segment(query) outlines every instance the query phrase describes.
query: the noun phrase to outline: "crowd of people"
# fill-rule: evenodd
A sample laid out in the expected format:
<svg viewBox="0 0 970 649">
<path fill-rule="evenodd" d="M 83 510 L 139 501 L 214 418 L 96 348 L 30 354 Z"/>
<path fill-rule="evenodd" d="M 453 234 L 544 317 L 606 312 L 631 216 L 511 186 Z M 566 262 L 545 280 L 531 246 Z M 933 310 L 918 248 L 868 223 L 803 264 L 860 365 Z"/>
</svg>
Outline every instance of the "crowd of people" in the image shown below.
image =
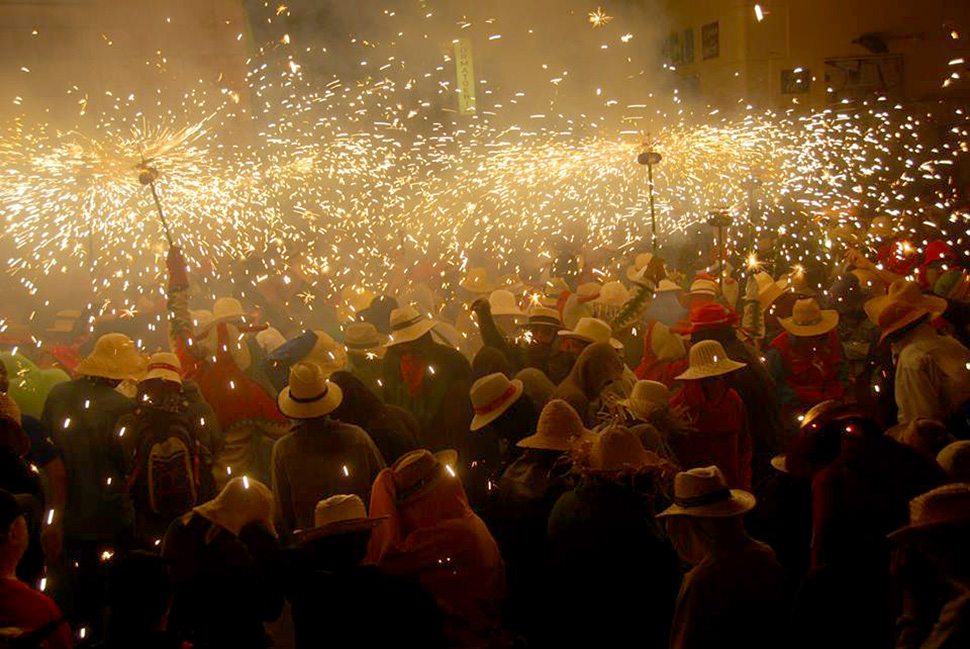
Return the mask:
<svg viewBox="0 0 970 649">
<path fill-rule="evenodd" d="M 85 311 L 59 311 L 45 344 L 25 327 L 8 326 L 0 355 L 0 647 L 213 648 L 349 646 L 482 647 L 897 647 L 932 649 L 970 646 L 970 320 L 964 317 L 969 277 L 945 242 L 931 242 L 922 259 L 885 232 L 873 260 L 853 248 L 840 268 L 817 272 L 796 268 L 776 279 L 763 267 L 738 271 L 718 258 L 703 267 L 672 267 L 650 252 L 552 273 L 494 279 L 484 266 L 452 272 L 418 263 L 400 286 L 377 293 L 349 286 L 330 304 L 317 304 L 309 328 L 297 326 L 298 290 L 309 290 L 296 274 L 254 293 L 237 286 L 200 311 L 201 292 L 178 246 L 169 251 L 166 302 L 147 314 L 165 341 L 151 350 L 144 318 L 98 320 Z"/>
</svg>

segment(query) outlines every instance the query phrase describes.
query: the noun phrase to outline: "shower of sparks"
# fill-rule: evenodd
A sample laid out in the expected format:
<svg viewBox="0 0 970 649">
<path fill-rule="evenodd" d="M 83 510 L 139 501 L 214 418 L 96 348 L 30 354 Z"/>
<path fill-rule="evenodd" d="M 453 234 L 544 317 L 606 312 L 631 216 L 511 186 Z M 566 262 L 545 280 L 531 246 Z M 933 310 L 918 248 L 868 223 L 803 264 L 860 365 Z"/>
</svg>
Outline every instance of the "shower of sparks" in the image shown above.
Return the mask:
<svg viewBox="0 0 970 649">
<path fill-rule="evenodd" d="M 612 16 L 607 15 L 601 7 L 599 7 L 594 11 L 589 12 L 588 17 L 589 23 L 595 28 L 599 28 L 604 26 L 613 20 Z"/>
</svg>

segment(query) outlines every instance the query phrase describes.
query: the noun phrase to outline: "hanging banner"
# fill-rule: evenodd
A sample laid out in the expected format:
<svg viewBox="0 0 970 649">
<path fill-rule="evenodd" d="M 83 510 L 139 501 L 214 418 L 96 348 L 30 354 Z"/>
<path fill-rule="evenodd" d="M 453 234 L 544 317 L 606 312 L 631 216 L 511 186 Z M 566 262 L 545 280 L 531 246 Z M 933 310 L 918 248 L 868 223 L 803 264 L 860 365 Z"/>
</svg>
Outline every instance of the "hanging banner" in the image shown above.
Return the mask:
<svg viewBox="0 0 970 649">
<path fill-rule="evenodd" d="M 473 114 L 476 110 L 475 79 L 474 74 L 471 42 L 467 39 L 459 39 L 455 45 L 455 54 L 457 74 L 458 93 L 459 113 L 464 114 Z"/>
</svg>

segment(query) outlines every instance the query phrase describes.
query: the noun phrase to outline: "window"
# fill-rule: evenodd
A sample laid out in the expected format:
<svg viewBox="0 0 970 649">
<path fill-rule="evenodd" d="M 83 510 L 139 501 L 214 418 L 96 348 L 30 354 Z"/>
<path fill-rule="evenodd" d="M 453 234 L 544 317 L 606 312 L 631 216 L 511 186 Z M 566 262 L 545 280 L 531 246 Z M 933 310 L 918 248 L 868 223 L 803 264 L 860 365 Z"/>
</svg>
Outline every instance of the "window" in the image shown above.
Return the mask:
<svg viewBox="0 0 970 649">
<path fill-rule="evenodd" d="M 693 28 L 688 28 L 683 31 L 683 37 L 682 41 L 683 45 L 683 60 L 684 64 L 692 64 L 695 60 L 695 54 L 694 33 Z"/>
<path fill-rule="evenodd" d="M 719 56 L 719 22 L 713 22 L 703 25 L 702 30 L 702 57 L 705 61 Z"/>
</svg>

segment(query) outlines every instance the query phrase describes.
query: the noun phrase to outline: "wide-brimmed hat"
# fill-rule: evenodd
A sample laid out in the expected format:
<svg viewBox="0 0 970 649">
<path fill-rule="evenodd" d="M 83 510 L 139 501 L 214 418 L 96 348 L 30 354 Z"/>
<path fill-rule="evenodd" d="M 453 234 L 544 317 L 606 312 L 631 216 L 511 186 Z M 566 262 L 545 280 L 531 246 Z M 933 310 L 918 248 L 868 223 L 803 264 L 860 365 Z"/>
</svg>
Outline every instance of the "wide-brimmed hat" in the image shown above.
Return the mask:
<svg viewBox="0 0 970 649">
<path fill-rule="evenodd" d="M 96 343 L 93 352 L 79 362 L 75 369 L 76 374 L 119 380 L 123 380 L 140 377 L 145 371 L 148 362 L 135 348 L 134 344 L 126 335 L 118 333 L 109 333 L 101 336 Z"/>
<path fill-rule="evenodd" d="M 510 380 L 503 373 L 493 373 L 478 379 L 471 387 L 470 396 L 475 414 L 470 427 L 471 431 L 476 431 L 486 426 L 502 415 L 506 410 L 520 398 L 523 392 L 523 383 L 518 380 Z"/>
<path fill-rule="evenodd" d="M 302 360 L 319 365 L 327 376 L 347 368 L 348 364 L 348 358 L 345 348 L 324 331 L 320 330 L 314 330 L 316 341 L 308 353 Z"/>
<path fill-rule="evenodd" d="M 604 342 L 608 342 L 616 349 L 622 349 L 623 345 L 619 341 L 612 337 L 612 329 L 610 325 L 604 321 L 599 319 L 587 316 L 580 318 L 574 330 L 562 330 L 558 332 L 558 336 L 565 338 L 573 338 L 591 343 Z"/>
<path fill-rule="evenodd" d="M 214 499 L 192 509 L 193 512 L 238 536 L 243 527 L 252 523 L 261 523 L 275 535 L 275 529 L 273 523 L 273 494 L 267 486 L 257 480 L 244 476 L 231 479 Z"/>
<path fill-rule="evenodd" d="M 281 346 L 286 343 L 286 339 L 280 331 L 274 327 L 270 326 L 265 329 L 257 333 L 255 337 L 257 343 L 263 351 L 267 354 L 271 353 Z"/>
<path fill-rule="evenodd" d="M 937 462 L 953 482 L 970 482 L 970 440 L 959 440 L 949 444 L 940 451 L 937 456 Z"/>
<path fill-rule="evenodd" d="M 562 322 L 558 311 L 552 308 L 536 305 L 529 309 L 527 322 L 521 326 L 529 328 L 536 327 L 549 327 L 557 329 L 562 329 Z"/>
<path fill-rule="evenodd" d="M 468 269 L 465 276 L 459 282 L 460 287 L 470 292 L 478 294 L 485 294 L 490 293 L 498 287 L 496 283 L 490 279 L 489 275 L 486 269 L 482 267 L 474 267 Z"/>
<path fill-rule="evenodd" d="M 654 257 L 653 253 L 641 253 L 636 256 L 634 264 L 627 267 L 626 272 L 627 278 L 632 281 L 636 280 L 643 270 L 649 266 Z"/>
<path fill-rule="evenodd" d="M 838 325 L 839 315 L 836 310 L 822 310 L 814 298 L 796 300 L 791 318 L 783 318 L 778 321 L 791 334 L 798 337 L 809 337 L 818 336 L 828 333 Z"/>
<path fill-rule="evenodd" d="M 332 535 L 353 532 L 369 531 L 386 520 L 388 516 L 376 517 L 372 518 L 368 517 L 366 508 L 360 497 L 356 495 L 338 494 L 317 502 L 314 511 L 314 527 L 306 530 L 298 530 L 294 532 L 295 541 L 303 543 Z"/>
<path fill-rule="evenodd" d="M 900 543 L 907 543 L 919 538 L 925 532 L 946 527 L 953 524 L 970 524 L 970 483 L 957 483 L 939 487 L 910 500 L 910 523 L 888 535 L 891 540 Z"/>
<path fill-rule="evenodd" d="M 176 354 L 169 352 L 158 352 L 151 356 L 147 367 L 147 371 L 140 381 L 159 379 L 180 384 L 182 383 L 182 368 L 180 360 Z"/>
<path fill-rule="evenodd" d="M 600 290 L 598 296 L 593 303 L 611 307 L 622 307 L 628 302 L 631 296 L 630 293 L 622 283 L 618 281 L 612 281 L 604 284 Z"/>
<path fill-rule="evenodd" d="M 82 316 L 82 312 L 77 310 L 60 310 L 55 315 L 55 320 L 52 326 L 46 330 L 49 333 L 70 333 L 74 331 L 78 320 Z"/>
<path fill-rule="evenodd" d="M 221 297 L 214 302 L 212 310 L 212 323 L 235 321 L 245 319 L 248 315 L 243 308 L 239 300 L 232 297 Z"/>
<path fill-rule="evenodd" d="M 766 310 L 784 293 L 787 288 L 788 280 L 776 281 L 766 272 L 762 271 L 755 274 L 754 278 L 757 285 L 757 298 L 762 310 Z"/>
<path fill-rule="evenodd" d="M 504 289 L 498 289 L 491 292 L 488 299 L 492 315 L 495 316 L 508 316 L 525 317 L 525 313 L 521 309 L 517 303 L 515 297 L 511 291 Z"/>
<path fill-rule="evenodd" d="M 291 366 L 288 386 L 281 391 L 277 399 L 278 407 L 283 414 L 292 419 L 312 419 L 324 416 L 332 412 L 341 404 L 343 396 L 341 388 L 327 379 L 327 375 L 317 363 L 301 361 Z"/>
<path fill-rule="evenodd" d="M 381 358 L 384 353 L 384 346 L 389 338 L 380 333 L 372 323 L 364 323 L 353 323 L 347 326 L 344 333 L 344 343 L 348 352 L 362 354 L 373 354 Z"/>
<path fill-rule="evenodd" d="M 738 320 L 738 316 L 736 312 L 717 302 L 712 302 L 697 306 L 690 311 L 689 316 L 691 333 L 728 326 L 733 326 Z"/>
<path fill-rule="evenodd" d="M 581 284 L 577 287 L 576 294 L 581 298 L 595 298 L 602 292 L 602 285 L 597 282 L 586 282 Z"/>
<path fill-rule="evenodd" d="M 657 286 L 656 291 L 657 293 L 674 291 L 683 292 L 683 288 L 679 285 L 673 281 L 669 279 L 661 279 Z"/>
<path fill-rule="evenodd" d="M 718 292 L 718 286 L 716 282 L 711 279 L 695 279 L 691 284 L 689 290 L 689 294 L 694 295 L 716 296 Z"/>
<path fill-rule="evenodd" d="M 432 491 L 442 479 L 458 479 L 455 467 L 459 455 L 453 450 L 446 450 L 434 453 L 426 449 L 420 449 L 408 453 L 397 460 L 391 467 L 393 481 L 395 488 L 397 502 L 401 503 L 413 501 Z"/>
<path fill-rule="evenodd" d="M 581 417 L 566 401 L 559 399 L 552 399 L 544 406 L 540 414 L 535 434 L 518 441 L 517 447 L 557 451 L 567 451 L 574 445 L 583 441 L 592 441 L 596 435 L 584 427 Z"/>
<path fill-rule="evenodd" d="M 946 299 L 924 294 L 917 283 L 904 280 L 897 280 L 890 286 L 887 294 L 867 301 L 864 306 L 869 319 L 881 329 L 880 341 L 890 334 L 916 321 L 925 315 L 933 319 L 943 314 L 947 307 Z"/>
<path fill-rule="evenodd" d="M 618 401 L 640 419 L 646 420 L 652 412 L 669 405 L 670 392 L 666 385 L 657 381 L 641 380 L 635 383 L 629 398 Z"/>
<path fill-rule="evenodd" d="M 741 515 L 753 509 L 756 503 L 756 497 L 745 490 L 730 489 L 722 472 L 717 466 L 700 467 L 676 474 L 674 482 L 674 503 L 656 517 L 685 516 L 723 518 Z"/>
<path fill-rule="evenodd" d="M 199 310 L 194 310 L 190 311 L 190 317 L 194 330 L 198 331 L 206 329 L 212 324 L 213 318 L 212 311 L 205 309 L 201 309 Z"/>
<path fill-rule="evenodd" d="M 436 322 L 428 318 L 413 306 L 409 305 L 404 307 L 395 309 L 391 312 L 390 320 L 391 336 L 386 346 L 391 346 L 413 341 L 422 337 L 435 327 Z"/>
<path fill-rule="evenodd" d="M 639 472 L 648 467 L 660 464 L 660 458 L 656 454 L 646 450 L 640 441 L 639 437 L 627 428 L 622 426 L 612 426 L 597 435 L 589 449 L 588 462 L 588 469 L 593 472 L 614 473 L 634 473 Z"/>
<path fill-rule="evenodd" d="M 695 380 L 719 376 L 726 374 L 745 367 L 745 363 L 737 362 L 730 359 L 725 352 L 720 342 L 713 340 L 705 340 L 696 343 L 691 347 L 689 355 L 689 368 L 683 373 L 676 377 L 677 380 Z"/>
</svg>

